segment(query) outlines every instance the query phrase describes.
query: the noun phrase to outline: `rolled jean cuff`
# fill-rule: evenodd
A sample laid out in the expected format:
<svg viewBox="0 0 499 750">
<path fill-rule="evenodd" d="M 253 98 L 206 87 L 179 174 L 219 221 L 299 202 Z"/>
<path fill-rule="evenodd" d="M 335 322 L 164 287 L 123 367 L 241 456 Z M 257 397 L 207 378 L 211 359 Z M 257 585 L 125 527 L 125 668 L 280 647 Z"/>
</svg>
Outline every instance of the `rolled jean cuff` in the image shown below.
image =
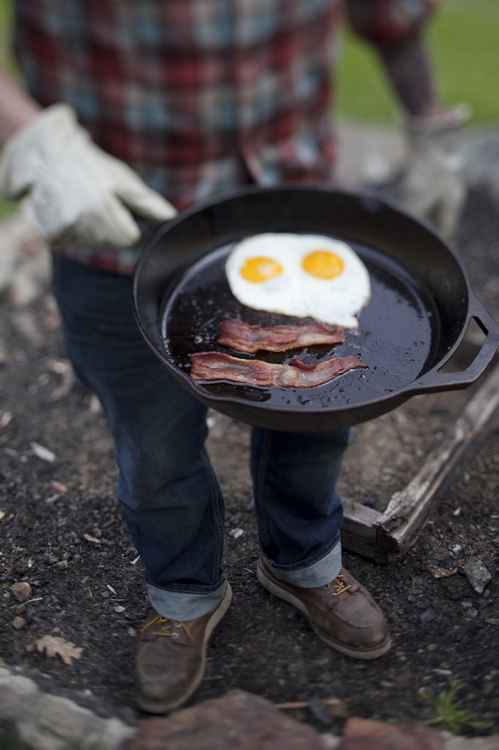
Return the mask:
<svg viewBox="0 0 499 750">
<path fill-rule="evenodd" d="M 339 539 L 329 552 L 317 561 L 311 564 L 301 568 L 285 569 L 275 566 L 271 561 L 267 561 L 273 573 L 278 579 L 303 588 L 314 588 L 322 586 L 334 580 L 339 574 L 342 568 L 342 562 L 341 543 Z"/>
<path fill-rule="evenodd" d="M 151 605 L 160 616 L 173 620 L 180 621 L 187 621 L 201 617 L 216 609 L 223 599 L 225 587 L 225 582 L 213 592 L 205 593 L 197 593 L 172 591 L 149 584 L 147 584 L 148 596 Z"/>
</svg>

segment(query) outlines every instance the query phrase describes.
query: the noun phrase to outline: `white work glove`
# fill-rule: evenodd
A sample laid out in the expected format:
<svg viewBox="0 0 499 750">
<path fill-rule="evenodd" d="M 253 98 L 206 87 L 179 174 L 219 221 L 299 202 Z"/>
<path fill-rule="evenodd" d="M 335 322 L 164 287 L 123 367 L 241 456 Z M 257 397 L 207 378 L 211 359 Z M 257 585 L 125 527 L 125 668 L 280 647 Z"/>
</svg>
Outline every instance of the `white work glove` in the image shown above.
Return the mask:
<svg viewBox="0 0 499 750">
<path fill-rule="evenodd" d="M 443 236 L 450 238 L 455 230 L 466 196 L 466 184 L 462 171 L 462 161 L 458 151 L 458 143 L 463 124 L 469 119 L 470 114 L 467 105 L 460 105 L 441 113 L 427 117 L 411 117 L 406 120 L 405 130 L 408 141 L 409 153 L 399 188 L 399 199 L 402 206 L 415 215 L 432 223 Z"/>
<path fill-rule="evenodd" d="M 128 247 L 140 240 L 141 232 L 131 212 L 155 221 L 164 221 L 176 215 L 176 209 L 160 195 L 148 187 L 130 167 L 97 147 L 86 130 L 78 124 L 74 110 L 66 104 L 56 104 L 44 110 L 7 141 L 0 156 L 0 194 L 7 200 L 16 200 L 26 195 L 33 208 L 43 239 L 55 245 L 72 244 L 97 246 L 108 244 L 118 247 Z"/>
</svg>

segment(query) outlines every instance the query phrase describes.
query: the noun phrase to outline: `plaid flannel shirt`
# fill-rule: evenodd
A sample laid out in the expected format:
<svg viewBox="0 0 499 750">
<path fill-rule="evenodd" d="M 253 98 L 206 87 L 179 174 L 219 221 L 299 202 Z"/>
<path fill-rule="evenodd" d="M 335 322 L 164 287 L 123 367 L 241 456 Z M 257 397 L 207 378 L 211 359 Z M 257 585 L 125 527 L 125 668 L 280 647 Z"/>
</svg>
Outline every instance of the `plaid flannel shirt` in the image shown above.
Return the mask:
<svg viewBox="0 0 499 750">
<path fill-rule="evenodd" d="M 439 0 L 15 0 L 15 52 L 29 91 L 43 107 L 61 101 L 74 106 L 80 121 L 100 147 L 130 165 L 151 186 L 181 210 L 199 199 L 250 182 L 268 185 L 292 181 L 332 182 L 335 148 L 331 122 L 332 80 L 336 59 L 335 31 L 345 11 L 358 33 L 375 44 L 395 44 L 419 27 Z M 81 262 L 119 273 L 132 273 L 138 250 L 78 248 L 64 251 Z"/>
</svg>

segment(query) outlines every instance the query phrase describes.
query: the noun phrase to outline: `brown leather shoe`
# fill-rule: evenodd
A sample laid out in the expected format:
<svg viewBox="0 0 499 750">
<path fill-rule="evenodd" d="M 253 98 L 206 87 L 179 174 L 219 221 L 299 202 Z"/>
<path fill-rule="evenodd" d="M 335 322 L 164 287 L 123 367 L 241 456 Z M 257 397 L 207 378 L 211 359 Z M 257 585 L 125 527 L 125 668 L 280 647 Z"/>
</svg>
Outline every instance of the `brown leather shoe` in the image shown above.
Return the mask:
<svg viewBox="0 0 499 750">
<path fill-rule="evenodd" d="M 228 609 L 232 595 L 230 584 L 226 581 L 223 599 L 216 609 L 197 619 L 181 622 L 162 617 L 153 608 L 145 625 L 139 633 L 136 661 L 136 670 L 139 689 L 139 706 L 146 712 L 160 714 L 171 711 L 185 703 L 197 689 L 202 679 L 205 668 L 207 644 L 214 629 Z"/>
<path fill-rule="evenodd" d="M 314 588 L 304 588 L 282 581 L 275 577 L 263 558 L 259 558 L 256 575 L 262 586 L 278 597 L 292 604 L 306 616 L 320 639 L 333 649 L 357 659 L 375 659 L 390 650 L 391 642 L 386 621 L 382 612 L 368 591 L 344 568 L 339 576 L 325 586 Z"/>
</svg>

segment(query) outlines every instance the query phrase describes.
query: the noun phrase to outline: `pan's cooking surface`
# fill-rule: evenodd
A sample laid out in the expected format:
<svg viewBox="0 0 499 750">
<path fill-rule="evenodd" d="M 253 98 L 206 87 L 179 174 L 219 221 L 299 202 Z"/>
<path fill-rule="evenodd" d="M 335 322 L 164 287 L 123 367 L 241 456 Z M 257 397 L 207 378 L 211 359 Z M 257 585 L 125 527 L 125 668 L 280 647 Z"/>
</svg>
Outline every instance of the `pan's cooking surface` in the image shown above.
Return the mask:
<svg viewBox="0 0 499 750">
<path fill-rule="evenodd" d="M 301 410 L 351 406 L 373 399 L 381 398 L 414 381 L 431 361 L 439 335 L 439 319 L 429 293 L 392 260 L 361 244 L 349 242 L 365 263 L 371 277 L 372 298 L 360 316 L 359 330 L 347 331 L 345 344 L 333 347 L 323 346 L 281 353 L 257 353 L 256 358 L 284 364 L 297 356 L 312 364 L 334 356 L 357 354 L 370 369 L 350 371 L 325 385 L 309 389 L 259 388 L 220 382 L 195 386 L 207 393 L 223 397 L 239 397 L 247 401 L 265 402 L 266 406 Z M 190 369 L 190 354 L 197 351 L 224 351 L 236 356 L 246 356 L 217 345 L 221 321 L 228 317 L 238 317 L 253 325 L 275 325 L 285 322 L 299 322 L 298 319 L 257 311 L 243 306 L 232 296 L 224 272 L 225 260 L 233 245 L 228 245 L 211 252 L 191 267 L 165 294 L 166 303 L 162 313 L 162 336 L 166 355 L 179 370 L 188 373 Z"/>
</svg>

